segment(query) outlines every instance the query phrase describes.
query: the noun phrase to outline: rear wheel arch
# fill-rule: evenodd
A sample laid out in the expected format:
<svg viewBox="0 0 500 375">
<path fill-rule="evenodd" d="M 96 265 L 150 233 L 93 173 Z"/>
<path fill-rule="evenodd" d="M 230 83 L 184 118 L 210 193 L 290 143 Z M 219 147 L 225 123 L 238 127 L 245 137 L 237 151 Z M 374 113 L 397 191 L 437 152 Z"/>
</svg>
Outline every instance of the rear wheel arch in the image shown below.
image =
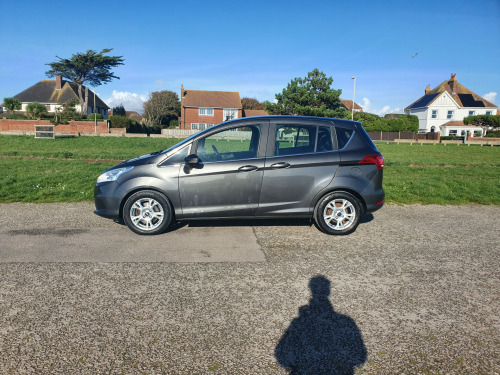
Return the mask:
<svg viewBox="0 0 500 375">
<path fill-rule="evenodd" d="M 313 202 L 312 209 L 313 207 L 314 213 L 314 217 L 315 215 L 317 206 L 326 196 L 335 193 L 345 193 L 353 195 L 358 201 L 361 206 L 362 211 L 363 209 L 363 215 L 367 210 L 366 203 L 360 194 L 354 190 L 346 188 L 334 188 L 332 189 L 325 192 L 326 191 L 324 191 L 317 195 L 317 196 Z"/>
<path fill-rule="evenodd" d="M 355 231 L 360 222 L 361 218 L 365 211 L 362 201 L 355 195 L 343 190 L 334 190 L 322 195 L 317 202 L 314 209 L 314 221 L 317 227 L 325 233 L 333 235 L 344 235 L 349 234 Z"/>
</svg>

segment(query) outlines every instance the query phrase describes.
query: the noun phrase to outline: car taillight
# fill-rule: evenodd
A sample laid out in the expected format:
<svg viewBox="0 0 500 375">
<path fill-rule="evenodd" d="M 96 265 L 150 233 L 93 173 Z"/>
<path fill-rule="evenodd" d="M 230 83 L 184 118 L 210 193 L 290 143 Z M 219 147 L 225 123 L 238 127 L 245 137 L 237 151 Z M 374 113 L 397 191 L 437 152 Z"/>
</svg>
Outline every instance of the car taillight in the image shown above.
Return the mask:
<svg viewBox="0 0 500 375">
<path fill-rule="evenodd" d="M 382 155 L 378 154 L 371 154 L 373 155 L 368 155 L 363 158 L 360 162 L 360 164 L 375 164 L 378 170 L 379 169 L 383 169 L 384 165 L 384 158 Z"/>
</svg>

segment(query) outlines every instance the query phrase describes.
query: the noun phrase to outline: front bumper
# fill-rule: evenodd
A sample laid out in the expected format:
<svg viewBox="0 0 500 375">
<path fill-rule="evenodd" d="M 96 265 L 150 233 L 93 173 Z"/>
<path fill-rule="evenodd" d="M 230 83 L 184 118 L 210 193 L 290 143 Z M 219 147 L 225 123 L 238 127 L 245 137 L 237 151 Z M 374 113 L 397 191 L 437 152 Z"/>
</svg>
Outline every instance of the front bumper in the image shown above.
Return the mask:
<svg viewBox="0 0 500 375">
<path fill-rule="evenodd" d="M 102 217 L 108 218 L 116 220 L 120 218 L 120 214 L 122 198 L 116 191 L 117 185 L 115 182 L 103 183 L 105 184 L 96 185 L 94 189 L 94 196 L 95 208 L 94 213 Z"/>
</svg>

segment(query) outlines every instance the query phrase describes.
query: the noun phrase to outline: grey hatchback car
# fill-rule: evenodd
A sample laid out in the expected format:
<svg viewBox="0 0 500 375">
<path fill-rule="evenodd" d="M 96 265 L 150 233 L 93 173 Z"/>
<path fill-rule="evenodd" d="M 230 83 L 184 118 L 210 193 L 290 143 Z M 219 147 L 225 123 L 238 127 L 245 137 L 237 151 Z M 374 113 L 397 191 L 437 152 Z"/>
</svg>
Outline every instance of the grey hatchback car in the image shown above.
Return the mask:
<svg viewBox="0 0 500 375">
<path fill-rule="evenodd" d="M 329 234 L 349 234 L 355 230 L 363 214 L 380 209 L 384 203 L 384 191 L 382 186 L 384 159 L 359 122 L 325 118 L 286 116 L 265 116 L 244 118 L 222 123 L 198 133 L 166 150 L 128 160 L 106 171 L 98 177 L 94 192 L 97 215 L 124 222 L 135 233 L 149 235 L 163 233 L 174 221 L 189 221 L 199 219 L 232 218 L 312 218 L 319 229 Z"/>
</svg>

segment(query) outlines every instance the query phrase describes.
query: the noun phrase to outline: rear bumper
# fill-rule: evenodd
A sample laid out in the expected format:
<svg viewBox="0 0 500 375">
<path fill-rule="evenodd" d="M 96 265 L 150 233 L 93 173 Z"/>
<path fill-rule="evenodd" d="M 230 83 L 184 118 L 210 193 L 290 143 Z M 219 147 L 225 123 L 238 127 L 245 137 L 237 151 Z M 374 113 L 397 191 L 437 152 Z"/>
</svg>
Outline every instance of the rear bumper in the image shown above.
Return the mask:
<svg viewBox="0 0 500 375">
<path fill-rule="evenodd" d="M 385 202 L 385 193 L 383 189 L 379 189 L 381 190 L 376 191 L 371 194 L 364 194 L 365 201 L 366 207 L 366 211 L 367 213 L 371 213 L 376 211 L 383 207 L 383 206 Z"/>
</svg>

